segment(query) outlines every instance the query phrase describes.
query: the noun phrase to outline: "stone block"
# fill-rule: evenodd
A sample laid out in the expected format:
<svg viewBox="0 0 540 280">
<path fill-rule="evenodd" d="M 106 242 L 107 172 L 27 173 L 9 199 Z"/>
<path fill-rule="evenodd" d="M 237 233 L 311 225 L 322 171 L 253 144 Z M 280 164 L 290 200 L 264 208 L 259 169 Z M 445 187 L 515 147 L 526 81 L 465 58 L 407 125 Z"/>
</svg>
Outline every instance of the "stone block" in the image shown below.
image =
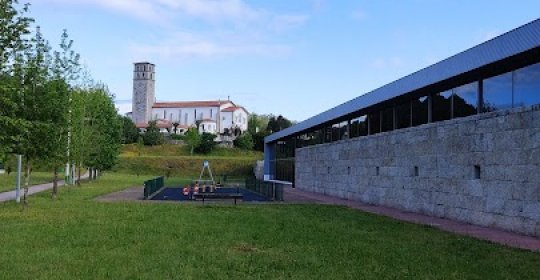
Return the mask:
<svg viewBox="0 0 540 280">
<path fill-rule="evenodd" d="M 540 202 L 536 201 L 538 202 L 525 202 L 523 205 L 523 217 L 531 219 L 536 221 L 540 221 Z"/>
</svg>

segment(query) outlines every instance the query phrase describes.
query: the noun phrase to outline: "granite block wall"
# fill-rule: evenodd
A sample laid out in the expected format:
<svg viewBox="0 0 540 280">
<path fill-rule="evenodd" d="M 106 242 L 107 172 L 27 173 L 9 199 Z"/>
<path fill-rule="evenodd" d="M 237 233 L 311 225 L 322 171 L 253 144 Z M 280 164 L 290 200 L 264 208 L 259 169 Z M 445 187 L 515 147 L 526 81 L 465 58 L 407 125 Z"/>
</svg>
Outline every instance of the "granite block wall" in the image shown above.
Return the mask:
<svg viewBox="0 0 540 280">
<path fill-rule="evenodd" d="M 540 107 L 536 106 L 488 113 L 363 137 L 296 149 L 296 188 L 377 205 L 382 205 L 439 217 L 447 218 L 484 226 L 496 227 L 529 235 L 540 236 Z"/>
</svg>

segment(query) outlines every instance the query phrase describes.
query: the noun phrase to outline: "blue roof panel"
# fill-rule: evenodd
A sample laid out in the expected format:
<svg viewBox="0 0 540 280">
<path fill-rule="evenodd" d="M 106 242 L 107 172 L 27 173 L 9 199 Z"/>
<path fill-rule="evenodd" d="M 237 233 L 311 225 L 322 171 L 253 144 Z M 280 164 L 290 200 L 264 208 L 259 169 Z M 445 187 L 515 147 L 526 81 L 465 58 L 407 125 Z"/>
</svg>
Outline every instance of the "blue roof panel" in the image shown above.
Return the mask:
<svg viewBox="0 0 540 280">
<path fill-rule="evenodd" d="M 284 130 L 275 133 L 265 138 L 265 142 L 268 143 L 325 123 L 354 112 L 425 87 L 479 68 L 484 66 L 530 50 L 540 46 L 540 18 L 483 43 L 395 81 L 344 103 L 310 118 Z"/>
</svg>

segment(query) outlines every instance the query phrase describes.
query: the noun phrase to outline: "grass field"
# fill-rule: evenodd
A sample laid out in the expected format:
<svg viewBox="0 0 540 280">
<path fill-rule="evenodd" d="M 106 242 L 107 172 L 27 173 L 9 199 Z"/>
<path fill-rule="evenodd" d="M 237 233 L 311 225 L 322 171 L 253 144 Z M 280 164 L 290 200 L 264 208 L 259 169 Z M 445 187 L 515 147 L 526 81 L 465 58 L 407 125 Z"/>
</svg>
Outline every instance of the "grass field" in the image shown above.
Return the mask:
<svg viewBox="0 0 540 280">
<path fill-rule="evenodd" d="M 16 176 L 16 172 L 12 172 L 9 174 L 0 174 L 0 192 L 10 191 L 15 189 Z M 53 172 L 32 172 L 30 184 L 34 185 L 51 182 L 53 181 Z M 24 185 L 24 179 L 22 176 L 21 189 Z"/>
<path fill-rule="evenodd" d="M 30 198 L 29 209 L 23 211 L 13 203 L 0 203 L 0 274 L 3 279 L 408 279 L 537 279 L 540 274 L 540 254 L 513 249 L 439 231 L 430 227 L 408 224 L 342 207 L 315 205 L 278 205 L 206 206 L 175 203 L 103 203 L 92 200 L 97 196 L 141 183 L 146 177 L 140 177 L 108 173 L 97 182 L 86 183 L 80 188 L 62 189 L 58 200 L 52 201 L 48 192 Z"/>
</svg>

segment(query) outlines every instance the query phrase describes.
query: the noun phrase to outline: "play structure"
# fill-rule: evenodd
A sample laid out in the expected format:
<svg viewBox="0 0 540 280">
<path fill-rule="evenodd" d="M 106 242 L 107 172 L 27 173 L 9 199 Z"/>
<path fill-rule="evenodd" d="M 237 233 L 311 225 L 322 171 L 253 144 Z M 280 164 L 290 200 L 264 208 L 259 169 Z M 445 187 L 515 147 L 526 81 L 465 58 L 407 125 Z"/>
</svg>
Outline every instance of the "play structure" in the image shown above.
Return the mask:
<svg viewBox="0 0 540 280">
<path fill-rule="evenodd" d="M 193 179 L 190 184 L 179 187 L 177 186 L 165 187 L 164 177 L 158 177 L 145 182 L 144 195 L 144 199 L 153 200 L 191 201 L 200 201 L 202 204 L 209 200 L 233 200 L 235 205 L 238 200 L 245 201 L 269 201 L 274 200 L 266 196 L 262 191 L 252 187 L 250 181 L 242 178 L 240 183 L 238 180 L 234 181 L 227 180 L 227 175 L 222 174 L 217 183 L 208 161 L 203 161 L 198 179 Z M 249 185 L 249 188 L 245 188 Z"/>
</svg>

